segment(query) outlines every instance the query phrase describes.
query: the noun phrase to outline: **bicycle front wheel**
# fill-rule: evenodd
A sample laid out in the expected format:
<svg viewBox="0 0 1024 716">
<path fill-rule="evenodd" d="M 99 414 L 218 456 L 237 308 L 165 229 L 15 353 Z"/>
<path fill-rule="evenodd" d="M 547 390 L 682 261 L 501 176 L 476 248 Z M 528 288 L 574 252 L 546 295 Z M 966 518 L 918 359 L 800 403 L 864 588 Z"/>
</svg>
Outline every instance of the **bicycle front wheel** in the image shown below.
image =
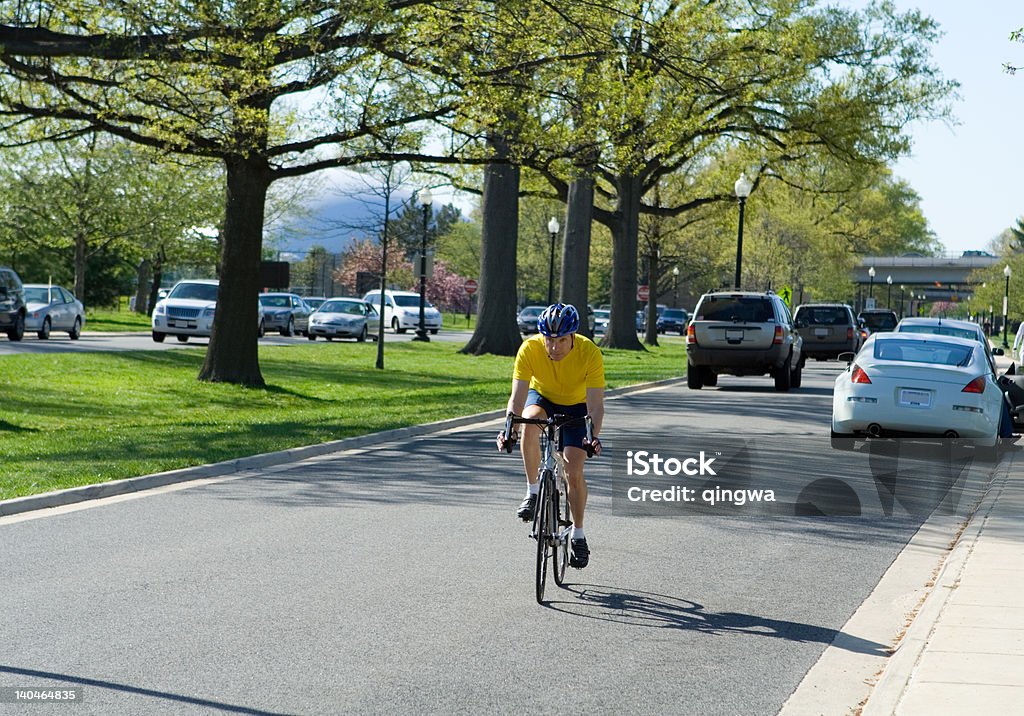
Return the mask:
<svg viewBox="0 0 1024 716">
<path fill-rule="evenodd" d="M 551 487 L 552 477 L 549 471 L 544 471 L 541 476 L 538 499 L 535 534 L 537 543 L 536 566 L 536 600 L 542 605 L 546 581 L 546 569 L 552 532 L 551 527 L 554 517 L 552 510 Z"/>
</svg>

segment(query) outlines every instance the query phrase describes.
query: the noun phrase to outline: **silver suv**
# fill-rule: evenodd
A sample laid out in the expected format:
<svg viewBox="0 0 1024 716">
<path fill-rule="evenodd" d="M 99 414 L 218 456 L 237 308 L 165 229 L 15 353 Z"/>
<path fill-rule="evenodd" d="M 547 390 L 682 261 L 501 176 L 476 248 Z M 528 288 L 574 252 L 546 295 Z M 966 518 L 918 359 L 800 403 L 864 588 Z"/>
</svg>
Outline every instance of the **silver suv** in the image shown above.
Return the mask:
<svg viewBox="0 0 1024 716">
<path fill-rule="evenodd" d="M 802 352 L 803 340 L 795 327 L 788 308 L 783 300 L 773 292 L 723 291 L 704 294 L 699 301 L 687 330 L 688 387 L 694 389 L 716 385 L 719 374 L 742 376 L 771 374 L 774 378 L 776 391 L 784 391 L 801 386 L 804 357 Z"/>
</svg>

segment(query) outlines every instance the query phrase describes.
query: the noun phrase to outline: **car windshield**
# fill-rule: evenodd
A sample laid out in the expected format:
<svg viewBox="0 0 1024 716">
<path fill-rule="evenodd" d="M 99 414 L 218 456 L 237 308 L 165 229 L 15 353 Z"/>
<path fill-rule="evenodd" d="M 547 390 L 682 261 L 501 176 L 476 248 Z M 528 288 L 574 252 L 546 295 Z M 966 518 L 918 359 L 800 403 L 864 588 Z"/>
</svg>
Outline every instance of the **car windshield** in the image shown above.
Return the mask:
<svg viewBox="0 0 1024 716">
<path fill-rule="evenodd" d="M 838 307 L 801 307 L 798 310 L 795 320 L 803 325 L 809 325 L 813 324 L 822 325 L 850 325 L 850 319 L 845 309 Z"/>
<path fill-rule="evenodd" d="M 352 315 L 364 315 L 363 306 L 362 302 L 353 301 L 331 300 L 326 302 L 320 307 L 319 312 L 324 313 L 334 313 Z"/>
<path fill-rule="evenodd" d="M 606 319 L 610 317 L 610 311 L 606 310 L 595 310 L 595 317 L 601 319 Z"/>
<path fill-rule="evenodd" d="M 942 335 L 951 336 L 973 340 L 980 340 L 977 332 L 967 329 L 959 328 L 946 325 L 925 325 L 905 324 L 898 327 L 899 332 L 905 332 L 936 335 Z"/>
<path fill-rule="evenodd" d="M 200 300 L 203 301 L 217 301 L 218 287 L 217 285 L 201 283 L 183 283 L 176 285 L 167 298 Z"/>
<path fill-rule="evenodd" d="M 860 316 L 871 331 L 886 330 L 893 330 L 897 324 L 897 319 L 892 313 L 865 313 Z"/>
<path fill-rule="evenodd" d="M 45 287 L 26 287 L 24 290 L 25 299 L 26 303 L 50 303 L 51 299 L 49 295 L 49 290 Z M 52 300 L 56 302 L 60 298 L 59 293 L 55 287 L 52 292 Z"/>
<path fill-rule="evenodd" d="M 418 307 L 420 299 L 419 295 L 396 295 L 393 297 L 397 306 L 404 307 Z M 425 306 L 432 307 L 432 305 L 429 301 L 425 301 Z"/>
<path fill-rule="evenodd" d="M 708 320 L 757 323 L 774 322 L 774 315 L 769 301 L 760 297 L 708 296 L 702 301 L 698 311 L 697 320 Z"/>
<path fill-rule="evenodd" d="M 259 300 L 262 306 L 267 307 L 290 308 L 290 300 L 288 296 L 264 295 L 260 295 Z"/>
<path fill-rule="evenodd" d="M 538 317 L 543 312 L 544 308 L 534 307 L 528 307 L 523 309 L 519 314 L 521 318 L 525 318 Z"/>
<path fill-rule="evenodd" d="M 926 363 L 935 365 L 966 366 L 970 361 L 973 351 L 973 347 L 956 345 L 944 342 L 896 340 L 877 340 L 874 349 L 874 358 L 892 361 Z"/>
<path fill-rule="evenodd" d="M 662 313 L 662 317 L 668 319 L 678 319 L 685 318 L 685 312 L 680 309 L 667 309 Z"/>
</svg>

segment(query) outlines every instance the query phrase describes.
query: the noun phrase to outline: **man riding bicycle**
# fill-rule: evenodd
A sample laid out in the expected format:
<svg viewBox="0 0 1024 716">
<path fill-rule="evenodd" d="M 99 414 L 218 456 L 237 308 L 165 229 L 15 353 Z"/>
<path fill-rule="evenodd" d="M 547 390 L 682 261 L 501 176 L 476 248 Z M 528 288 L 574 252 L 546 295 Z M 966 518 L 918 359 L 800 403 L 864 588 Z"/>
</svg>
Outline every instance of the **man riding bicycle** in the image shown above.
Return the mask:
<svg viewBox="0 0 1024 716">
<path fill-rule="evenodd" d="M 588 446 L 595 455 L 601 453 L 600 431 L 604 413 L 604 374 L 603 357 L 598 347 L 586 337 L 577 335 L 581 316 L 574 306 L 557 303 L 546 308 L 538 319 L 538 334 L 522 343 L 515 359 L 511 395 L 508 402 L 508 414 L 526 418 L 545 419 L 557 414 L 582 418 L 591 416 L 593 441 L 588 445 L 583 420 L 563 427 L 563 456 L 568 487 L 568 497 L 573 525 L 570 537 L 571 553 L 569 565 L 581 569 L 587 566 L 590 552 L 583 529 L 587 492 L 584 470 Z M 539 490 L 538 475 L 541 457 L 539 440 L 542 430 L 540 426 L 525 424 L 521 450 L 529 490 L 516 514 L 523 521 L 533 521 Z M 499 450 L 505 449 L 507 439 L 502 430 L 497 440 Z"/>
</svg>

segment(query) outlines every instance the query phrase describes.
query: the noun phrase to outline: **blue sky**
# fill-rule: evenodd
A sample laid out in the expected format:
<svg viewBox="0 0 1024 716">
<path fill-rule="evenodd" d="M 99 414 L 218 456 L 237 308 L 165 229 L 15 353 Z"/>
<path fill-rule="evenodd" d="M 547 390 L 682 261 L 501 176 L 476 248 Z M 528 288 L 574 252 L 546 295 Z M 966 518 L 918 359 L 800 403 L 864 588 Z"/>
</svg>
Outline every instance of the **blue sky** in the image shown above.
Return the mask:
<svg viewBox="0 0 1024 716">
<path fill-rule="evenodd" d="M 938 22 L 945 34 L 933 51 L 935 62 L 947 78 L 959 81 L 961 98 L 953 107 L 959 124 L 952 127 L 939 123 L 913 125 L 910 131 L 914 140 L 913 156 L 899 161 L 894 168 L 896 175 L 908 181 L 922 198 L 921 205 L 930 227 L 950 252 L 985 248 L 991 240 L 1024 214 L 1024 71 L 1012 76 L 1002 70 L 1005 62 L 1024 66 L 1024 44 L 1009 41 L 1009 32 L 1024 25 L 1024 4 L 1019 0 L 917 0 L 894 0 L 899 10 L 918 8 Z"/>
</svg>

